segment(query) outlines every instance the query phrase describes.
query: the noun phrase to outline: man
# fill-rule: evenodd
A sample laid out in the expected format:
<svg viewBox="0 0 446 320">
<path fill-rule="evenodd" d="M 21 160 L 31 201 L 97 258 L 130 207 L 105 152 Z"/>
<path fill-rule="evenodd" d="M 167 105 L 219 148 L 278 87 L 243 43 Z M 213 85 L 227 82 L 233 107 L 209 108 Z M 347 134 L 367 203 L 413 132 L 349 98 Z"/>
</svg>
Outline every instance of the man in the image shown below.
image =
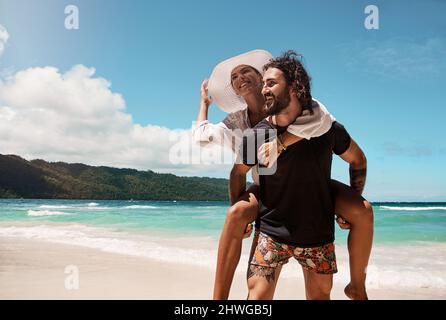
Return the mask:
<svg viewBox="0 0 446 320">
<path fill-rule="evenodd" d="M 332 286 L 332 276 L 337 270 L 334 249 L 334 207 L 330 188 L 332 153 L 339 155 L 351 165 L 351 185 L 362 191 L 365 181 L 365 156 L 341 124 L 334 122 L 329 131 L 322 135 L 309 140 L 301 139 L 287 148 L 279 147 L 280 155 L 277 160 L 277 169 L 273 175 L 260 175 L 260 214 L 257 222 L 260 233 L 254 240 L 254 249 L 248 272 L 249 299 L 272 299 L 279 274 L 283 264 L 287 263 L 290 257 L 296 258 L 303 268 L 307 299 L 329 299 Z M 266 101 L 266 112 L 270 115 L 276 114 L 293 118 L 288 125 L 305 110 L 311 109 L 312 101 L 309 76 L 294 52 L 290 51 L 266 64 L 263 79 L 264 85 L 262 91 Z M 250 168 L 257 163 L 257 159 L 252 163 L 248 163 L 245 150 L 249 150 L 247 142 L 254 140 L 244 137 L 242 146 L 243 164 L 235 164 L 231 172 L 230 185 L 231 200 L 236 199 L 245 191 L 246 175 Z M 265 119 L 255 127 L 254 135 L 263 129 L 269 129 L 274 126 Z"/>
</svg>

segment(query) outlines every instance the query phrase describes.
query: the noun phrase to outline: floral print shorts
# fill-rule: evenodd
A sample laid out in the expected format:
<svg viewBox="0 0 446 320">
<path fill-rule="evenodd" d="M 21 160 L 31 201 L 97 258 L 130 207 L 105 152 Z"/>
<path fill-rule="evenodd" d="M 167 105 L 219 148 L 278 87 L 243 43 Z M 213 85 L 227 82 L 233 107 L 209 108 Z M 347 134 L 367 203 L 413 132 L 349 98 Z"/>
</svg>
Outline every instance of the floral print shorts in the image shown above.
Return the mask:
<svg viewBox="0 0 446 320">
<path fill-rule="evenodd" d="M 260 232 L 255 250 L 250 264 L 270 268 L 276 268 L 280 265 L 286 264 L 290 257 L 294 257 L 304 269 L 321 274 L 333 274 L 337 272 L 337 268 L 334 244 L 330 243 L 322 246 L 307 248 L 302 248 L 284 244 L 273 240 L 272 238 L 262 232 Z"/>
</svg>

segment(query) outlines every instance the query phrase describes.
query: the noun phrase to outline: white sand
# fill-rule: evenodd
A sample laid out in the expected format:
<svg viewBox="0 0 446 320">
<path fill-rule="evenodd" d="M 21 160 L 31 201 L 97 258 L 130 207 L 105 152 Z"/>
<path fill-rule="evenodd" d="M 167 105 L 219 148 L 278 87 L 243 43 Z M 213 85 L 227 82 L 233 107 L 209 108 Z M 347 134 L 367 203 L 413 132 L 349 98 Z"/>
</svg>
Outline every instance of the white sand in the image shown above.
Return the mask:
<svg viewBox="0 0 446 320">
<path fill-rule="evenodd" d="M 103 252 L 98 250 L 76 246 L 56 244 L 43 241 L 9 239 L 2 236 L 0 240 L 0 299 L 211 299 L 214 275 L 213 271 L 209 268 L 163 263 L 143 258 Z M 413 292 L 401 289 L 392 291 L 390 290 L 369 290 L 369 299 L 445 299 L 445 290 L 420 290 Z M 285 278 L 280 280 L 277 287 L 275 299 L 305 299 L 302 280 Z M 244 275 L 239 272 L 235 277 L 230 299 L 246 299 L 247 292 Z M 63 273 L 68 265 L 75 265 L 79 271 L 79 289 L 67 290 L 65 286 L 66 278 L 71 275 Z M 332 299 L 345 299 L 342 286 L 335 284 L 332 293 Z"/>
</svg>

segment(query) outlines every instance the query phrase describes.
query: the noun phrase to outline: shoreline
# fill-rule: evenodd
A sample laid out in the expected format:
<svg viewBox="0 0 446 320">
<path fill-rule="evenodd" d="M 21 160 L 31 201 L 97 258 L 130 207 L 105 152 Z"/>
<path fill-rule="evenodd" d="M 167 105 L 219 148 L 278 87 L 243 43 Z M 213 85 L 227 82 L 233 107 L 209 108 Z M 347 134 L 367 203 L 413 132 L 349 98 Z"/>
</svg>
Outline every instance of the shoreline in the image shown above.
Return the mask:
<svg viewBox="0 0 446 320">
<path fill-rule="evenodd" d="M 227 199 L 219 200 L 195 200 L 163 199 L 117 199 L 95 198 L 19 198 L 11 197 L 13 198 L 4 197 L 0 197 L 0 201 L 3 200 L 14 200 L 33 201 L 37 200 L 48 201 L 117 201 L 140 202 L 225 202 L 229 208 L 229 203 Z M 368 200 L 372 205 L 391 204 L 446 204 L 446 201 L 376 201 Z M 197 177 L 200 178 L 210 178 L 208 177 Z M 222 178 L 216 178 L 219 179 L 224 179 Z"/>
<path fill-rule="evenodd" d="M 212 298 L 214 272 L 212 267 L 194 266 L 157 261 L 143 257 L 130 256 L 122 254 L 105 252 L 97 249 L 65 244 L 60 244 L 39 240 L 2 237 L 0 243 L 0 299 L 130 299 L 207 300 Z M 414 292 L 403 288 L 393 289 L 368 289 L 370 299 L 444 299 L 446 291 L 441 289 L 419 289 Z M 277 286 L 275 300 L 300 300 L 305 299 L 303 279 L 297 278 L 281 278 Z M 239 271 L 235 274 L 230 300 L 245 300 L 247 293 L 245 274 Z M 79 289 L 69 290 L 65 288 L 65 283 L 72 273 L 65 273 L 67 266 L 76 266 L 79 272 Z M 348 300 L 343 291 L 344 285 L 334 282 L 332 293 L 332 300 Z"/>
</svg>

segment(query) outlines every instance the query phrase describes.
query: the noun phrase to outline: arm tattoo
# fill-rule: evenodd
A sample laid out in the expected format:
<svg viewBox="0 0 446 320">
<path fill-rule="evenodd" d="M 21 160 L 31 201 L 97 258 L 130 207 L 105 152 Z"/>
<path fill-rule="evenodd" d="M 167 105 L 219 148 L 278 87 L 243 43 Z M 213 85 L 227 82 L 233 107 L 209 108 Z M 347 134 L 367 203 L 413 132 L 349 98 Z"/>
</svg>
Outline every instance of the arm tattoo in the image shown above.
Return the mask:
<svg viewBox="0 0 446 320">
<path fill-rule="evenodd" d="M 273 282 L 275 279 L 275 272 L 276 268 L 266 267 L 255 265 L 250 264 L 248 268 L 247 277 L 247 279 L 251 278 L 252 276 L 265 277 L 268 283 Z"/>
<path fill-rule="evenodd" d="M 350 174 L 350 183 L 351 187 L 357 191 L 358 191 L 361 195 L 365 186 L 366 178 L 366 168 L 360 169 L 355 169 L 350 166 L 349 170 Z"/>
</svg>

